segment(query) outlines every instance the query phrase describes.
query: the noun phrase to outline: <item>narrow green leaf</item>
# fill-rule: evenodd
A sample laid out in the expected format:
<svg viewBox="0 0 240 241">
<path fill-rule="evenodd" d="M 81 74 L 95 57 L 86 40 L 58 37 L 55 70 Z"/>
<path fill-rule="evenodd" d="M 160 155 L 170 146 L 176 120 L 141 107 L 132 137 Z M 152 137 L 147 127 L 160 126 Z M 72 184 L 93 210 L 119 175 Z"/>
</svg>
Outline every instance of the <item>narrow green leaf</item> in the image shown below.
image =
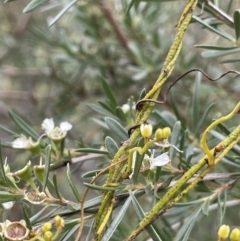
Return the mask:
<svg viewBox="0 0 240 241">
<path fill-rule="evenodd" d="M 126 117 L 121 107 L 117 106 L 115 110 L 116 114 L 119 118 L 120 120 L 125 121 L 126 121 Z"/>
<path fill-rule="evenodd" d="M 23 119 L 16 113 L 12 111 L 9 111 L 9 114 L 12 119 L 15 123 L 23 132 L 24 133 L 31 137 L 36 141 L 38 140 L 39 136 Z"/>
<path fill-rule="evenodd" d="M 79 200 L 80 202 L 81 198 L 80 195 L 76 187 L 76 186 L 73 181 L 70 169 L 69 162 L 67 165 L 67 175 L 68 181 L 73 192 L 78 202 Z"/>
<path fill-rule="evenodd" d="M 190 216 L 188 216 L 187 220 L 179 230 L 175 238 L 174 237 L 174 241 L 188 241 L 189 239 L 190 232 L 191 232 L 193 227 L 195 223 L 197 218 L 199 218 L 202 209 L 202 205 L 196 209 Z"/>
<path fill-rule="evenodd" d="M 49 209 L 48 212 L 43 212 L 41 216 L 40 215 L 36 221 L 35 219 L 34 223 L 32 221 L 32 224 L 34 224 L 38 223 L 38 224 L 44 220 L 44 223 L 46 219 L 50 220 L 49 219 L 56 216 L 56 212 L 59 210 L 59 206 L 56 207 L 52 208 L 54 209 Z"/>
<path fill-rule="evenodd" d="M 71 239 L 76 231 L 79 229 L 79 225 L 81 224 L 79 224 L 75 225 L 75 226 L 70 228 L 68 232 L 66 234 L 60 241 L 67 241 L 71 240 Z"/>
<path fill-rule="evenodd" d="M 94 104 L 88 104 L 89 107 L 96 112 L 104 116 L 108 116 L 114 118 L 115 118 L 115 114 L 114 116 L 113 113 L 110 112 L 101 106 Z"/>
<path fill-rule="evenodd" d="M 200 128 L 204 122 L 208 114 L 212 108 L 215 104 L 216 103 L 211 103 L 207 108 L 201 118 L 198 122 L 196 127 L 194 131 L 194 135 L 196 135 L 198 132 Z"/>
<path fill-rule="evenodd" d="M 236 41 L 235 40 L 231 35 L 227 34 L 227 33 L 217 29 L 211 26 L 205 21 L 194 15 L 192 18 L 202 25 L 207 28 L 211 31 L 224 38 L 232 42 Z"/>
<path fill-rule="evenodd" d="M 234 18 L 234 25 L 235 31 L 236 41 L 239 39 L 240 35 L 240 10 L 236 10 L 235 12 L 234 10 L 233 20 Z"/>
<path fill-rule="evenodd" d="M 137 179 L 141 166 L 142 166 L 142 162 L 144 158 L 144 155 L 140 155 L 138 152 L 134 152 L 136 153 L 133 156 L 134 159 L 135 157 L 135 164 L 133 159 L 133 162 L 134 166 L 132 176 L 132 178 L 131 178 L 134 184 L 135 184 L 139 181 Z M 144 139 L 142 138 L 138 141 L 137 145 L 138 147 L 142 147 L 144 144 Z"/>
<path fill-rule="evenodd" d="M 49 26 L 50 27 L 56 23 L 71 7 L 76 3 L 78 2 L 78 0 L 74 0 L 72 1 L 65 6 L 55 17 L 50 23 Z"/>
<path fill-rule="evenodd" d="M 126 15 L 129 15 L 129 13 L 131 9 L 136 1 L 137 0 L 132 0 L 128 5 L 128 7 L 126 11 Z"/>
<path fill-rule="evenodd" d="M 194 87 L 193 93 L 192 106 L 192 126 L 193 130 L 195 130 L 198 123 L 199 117 L 199 95 L 200 91 L 201 77 L 201 73 L 198 72 L 196 75 Z"/>
<path fill-rule="evenodd" d="M 27 211 L 26 205 L 24 202 L 22 206 L 23 207 L 23 211 L 24 219 L 26 222 L 27 228 L 30 230 L 32 230 L 32 227 L 30 219 Z"/>
<path fill-rule="evenodd" d="M 139 100 L 143 99 L 146 95 L 146 89 L 144 88 L 141 92 L 139 98 Z"/>
<path fill-rule="evenodd" d="M 23 199 L 24 195 L 20 194 L 14 194 L 4 191 L 0 191 L 0 203 L 8 202 L 13 201 L 18 201 Z"/>
<path fill-rule="evenodd" d="M 1 142 L 0 145 L 0 178 L 4 180 L 3 181 L 7 184 L 8 182 L 5 172 L 3 159 L 2 158 L 2 153 Z"/>
<path fill-rule="evenodd" d="M 202 207 L 202 211 L 207 217 L 208 215 L 209 209 L 209 205 L 210 205 L 212 200 L 210 199 L 212 198 L 207 198 L 207 199 L 204 203 Z"/>
<path fill-rule="evenodd" d="M 238 53 L 240 52 L 240 48 L 239 47 L 231 50 L 214 51 L 216 50 L 203 51 L 202 54 L 201 52 L 202 57 L 207 58 L 213 58 L 220 57 L 232 54 Z"/>
<path fill-rule="evenodd" d="M 88 234 L 85 241 L 90 241 L 91 239 L 91 235 L 94 228 L 95 221 L 93 218 L 93 220 L 90 227 L 88 231 Z"/>
<path fill-rule="evenodd" d="M 118 106 L 117 102 L 113 93 L 112 92 L 112 91 L 109 85 L 104 79 L 105 78 L 101 78 L 102 83 L 102 87 L 103 87 L 105 93 L 114 109 Z"/>
<path fill-rule="evenodd" d="M 175 124 L 177 120 L 175 116 L 170 112 L 168 111 L 164 111 L 154 110 L 153 113 L 157 114 L 157 115 L 160 119 L 159 124 L 158 122 L 156 126 L 167 126 L 171 128 L 172 128 L 174 124 Z"/>
<path fill-rule="evenodd" d="M 115 110 L 109 103 L 107 104 L 101 101 L 98 101 L 98 104 L 108 111 L 112 113 L 114 116 L 115 114 Z"/>
<path fill-rule="evenodd" d="M 182 124 L 183 125 L 183 129 L 186 129 L 185 122 L 186 121 L 182 121 L 182 119 L 180 113 L 176 104 L 177 103 L 174 98 L 174 94 L 173 96 L 172 92 L 170 92 L 170 100 L 171 106 L 173 109 L 174 113 L 177 118 Z"/>
<path fill-rule="evenodd" d="M 128 136 L 127 132 L 121 124 L 112 118 L 108 117 L 105 117 L 105 121 L 111 132 L 113 132 L 115 135 L 119 137 L 121 141 L 123 141 L 129 138 L 128 137 Z"/>
<path fill-rule="evenodd" d="M 131 202 L 131 198 L 129 197 L 125 202 L 121 209 L 118 212 L 116 216 L 111 223 L 109 227 L 105 233 L 102 239 L 102 241 L 109 241 L 111 238 L 113 234 L 124 217 L 127 210 Z"/>
<path fill-rule="evenodd" d="M 1 125 L 0 124 L 0 128 L 8 133 L 12 135 L 17 136 L 18 134 Z"/>
<path fill-rule="evenodd" d="M 49 1 L 47 0 L 34 0 L 32 1 L 24 8 L 23 13 L 27 13 L 32 11 L 45 3 Z"/>
<path fill-rule="evenodd" d="M 181 128 L 181 123 L 182 122 L 178 121 L 174 124 L 171 135 L 170 143 L 175 146 L 177 145 L 179 134 L 180 136 Z M 170 156 L 169 154 L 170 160 L 172 160 L 176 152 L 176 149 L 175 148 L 171 146 L 170 149 Z"/>
<path fill-rule="evenodd" d="M 95 190 L 104 191 L 117 191 L 115 190 L 119 187 L 109 187 L 99 186 L 94 184 L 86 183 L 84 181 L 84 185 L 91 189 Z"/>
<path fill-rule="evenodd" d="M 145 217 L 145 214 L 141 206 L 137 200 L 132 192 L 130 192 L 130 197 L 133 204 L 135 210 L 140 221 L 141 220 Z M 152 239 L 152 240 L 156 241 L 160 241 L 162 240 L 161 238 L 156 231 L 153 225 L 151 225 L 146 228 L 146 229 Z"/>
<path fill-rule="evenodd" d="M 55 191 L 57 196 L 60 200 L 64 200 L 64 199 L 60 192 L 59 191 L 58 186 L 57 177 L 56 173 L 54 173 L 53 178 L 53 182 Z"/>
<path fill-rule="evenodd" d="M 234 59 L 227 59 L 220 62 L 222 63 L 231 63 L 240 62 L 240 58 L 236 58 Z"/>
<path fill-rule="evenodd" d="M 30 218 L 31 223 L 33 224 L 36 220 L 37 223 L 39 219 L 42 215 L 43 217 L 43 215 L 45 212 L 48 207 L 49 209 L 49 206 L 44 206 L 46 207 L 43 207 L 40 211 Z"/>
<path fill-rule="evenodd" d="M 13 1 L 17 1 L 15 0 L 5 0 L 4 3 L 12 2 Z"/>
<path fill-rule="evenodd" d="M 230 130 L 229 129 L 225 124 L 221 123 L 219 125 L 218 123 L 218 128 L 224 133 L 227 135 L 231 134 L 230 133 Z"/>
<path fill-rule="evenodd" d="M 88 153 L 94 153 L 106 155 L 108 154 L 108 152 L 104 150 L 97 149 L 91 148 L 79 148 L 74 150 L 77 152 Z"/>
<path fill-rule="evenodd" d="M 99 170 L 94 170 L 87 172 L 82 175 L 82 178 L 87 178 L 96 176 L 102 169 L 97 169 Z M 106 172 L 107 174 L 107 171 Z"/>
<path fill-rule="evenodd" d="M 43 186 L 42 187 L 43 192 L 45 191 L 48 181 L 49 174 L 50 170 L 51 158 L 51 145 L 48 145 L 46 149 L 45 165 L 44 174 Z"/>
<path fill-rule="evenodd" d="M 226 50 L 230 50 L 234 49 L 239 48 L 238 46 L 226 47 L 219 46 L 209 45 L 194 45 L 194 47 L 199 48 L 207 49 L 212 50 L 216 50 L 221 51 Z"/>
<path fill-rule="evenodd" d="M 105 146 L 108 151 L 109 154 L 111 158 L 114 158 L 115 154 L 116 154 L 119 148 L 117 144 L 111 137 L 107 136 L 105 139 Z"/>
</svg>

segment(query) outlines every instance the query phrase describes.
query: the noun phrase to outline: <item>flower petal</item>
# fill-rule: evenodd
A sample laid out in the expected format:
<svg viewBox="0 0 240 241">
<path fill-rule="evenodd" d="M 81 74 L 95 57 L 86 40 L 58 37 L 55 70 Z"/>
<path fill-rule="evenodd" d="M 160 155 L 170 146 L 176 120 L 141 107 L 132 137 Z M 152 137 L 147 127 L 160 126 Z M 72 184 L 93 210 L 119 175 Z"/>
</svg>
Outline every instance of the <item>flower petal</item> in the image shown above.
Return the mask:
<svg viewBox="0 0 240 241">
<path fill-rule="evenodd" d="M 22 136 L 16 139 L 12 142 L 12 147 L 18 149 L 24 149 L 28 147 L 28 140 L 25 135 L 20 135 Z"/>
<path fill-rule="evenodd" d="M 163 166 L 170 162 L 170 159 L 167 152 L 165 153 L 164 153 L 160 155 L 153 159 L 151 163 L 151 167 L 150 167 L 151 169 L 158 166 Z"/>
<path fill-rule="evenodd" d="M 68 122 L 61 122 L 60 125 L 60 129 L 63 131 L 67 131 L 72 129 L 72 125 Z"/>
<path fill-rule="evenodd" d="M 46 131 L 50 131 L 54 129 L 54 122 L 52 118 L 46 118 L 42 123 L 41 125 L 43 130 L 44 129 Z"/>
</svg>

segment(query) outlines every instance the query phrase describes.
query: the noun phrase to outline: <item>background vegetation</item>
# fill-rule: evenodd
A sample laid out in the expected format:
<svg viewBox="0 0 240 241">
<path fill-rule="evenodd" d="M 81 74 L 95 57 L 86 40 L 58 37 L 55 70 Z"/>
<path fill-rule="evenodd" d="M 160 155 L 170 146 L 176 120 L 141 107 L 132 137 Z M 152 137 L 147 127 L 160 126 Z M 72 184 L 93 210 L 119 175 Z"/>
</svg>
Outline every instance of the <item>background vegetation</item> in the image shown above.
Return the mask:
<svg viewBox="0 0 240 241">
<path fill-rule="evenodd" d="M 13 149 L 10 143 L 25 131 L 16 119 L 25 120 L 27 131 L 30 127 L 41 136 L 41 123 L 46 118 L 53 118 L 57 124 L 63 121 L 69 121 L 74 127 L 68 134 L 64 144 L 67 149 L 91 148 L 95 150 L 103 148 L 106 136 L 113 138 L 118 144 L 122 141 L 107 124 L 104 117 L 115 118 L 126 130 L 134 124 L 134 109 L 125 115 L 120 108 L 123 104 L 137 102 L 143 89 L 150 90 L 158 76 L 175 35 L 177 22 L 185 5 L 185 1 L 130 1 L 126 0 L 84 1 L 75 2 L 59 1 L 50 1 L 28 13 L 21 13 L 29 3 L 25 1 L 17 1 L 1 4 L 0 11 L 1 30 L 0 41 L 0 75 L 1 79 L 0 106 L 2 158 L 7 157 L 12 173 L 24 167 L 30 159 L 35 166 L 39 163 L 39 156 L 30 151 Z M 215 82 L 211 82 L 200 74 L 190 73 L 173 87 L 166 102 L 160 106 L 156 106 L 150 120 L 155 128 L 168 126 L 172 128 L 178 120 L 182 123 L 175 145 L 185 152 L 181 157 L 175 153 L 172 159 L 173 166 L 184 172 L 204 155 L 199 144 L 203 131 L 213 120 L 230 112 L 239 100 L 240 92 L 239 76 L 229 75 Z M 205 181 L 200 184 L 178 204 L 157 221 L 155 226 L 161 240 L 217 240 L 217 230 L 220 224 L 225 223 L 233 227 L 238 226 L 240 217 L 239 208 L 239 164 L 240 146 L 236 145 L 230 154 L 212 171 L 220 175 L 215 180 Z M 185 72 L 193 68 L 200 68 L 214 79 L 230 69 L 239 70 L 240 31 L 239 2 L 235 1 L 199 1 L 198 6 L 184 39 L 183 47 L 172 75 L 164 86 L 161 95 L 166 92 L 168 85 Z M 91 178 L 81 177 L 86 172 L 102 168 L 110 164 L 111 158 L 107 155 L 90 157 L 79 150 L 71 166 L 72 178 L 81 196 L 85 188 L 83 182 L 90 182 Z M 48 206 L 42 219 L 38 218 L 33 225 L 39 225 L 49 220 L 58 213 L 66 218 L 65 224 L 73 222 L 73 225 L 66 225 L 60 240 L 74 240 L 74 235 L 64 236 L 69 232 L 77 230 L 79 214 L 78 210 L 72 214 L 74 207 Z M 70 178 L 66 174 L 66 167 L 62 165 L 70 157 L 66 153 L 58 160 L 62 167 L 56 169 L 60 192 L 68 200 L 78 203 L 69 185 Z M 126 236 L 139 222 L 134 209 L 131 205 L 119 226 L 110 240 L 123 240 Z M 211 134 L 209 145 L 213 147 L 239 123 L 239 116 L 223 125 L 219 125 Z M 146 193 L 137 200 L 147 213 L 156 200 L 152 192 L 148 193 L 148 183 L 141 177 L 140 182 Z M 25 218 L 21 210 L 22 202 L 15 202 L 11 209 L 2 208 L 3 218 L 13 221 Z M 172 173 L 165 170 L 158 182 L 163 182 L 172 178 L 177 181 L 181 173 Z M 42 208 L 39 204 L 25 208 L 30 218 Z M 102 193 L 93 189 L 88 196 L 88 201 Z M 86 222 L 83 240 L 87 239 L 90 223 Z M 145 231 L 138 240 L 146 240 L 150 238 L 149 233 Z M 17 185 L 23 189 L 30 190 L 22 179 Z M 54 23 L 55 18 L 62 9 L 64 14 Z M 111 100 L 108 88 L 113 92 L 115 104 Z M 98 185 L 104 184 L 106 175 L 98 181 Z M 57 198 L 53 188 L 48 184 L 52 195 Z M 116 207 L 113 219 L 121 209 Z M 188 220 L 196 225 L 189 228 Z M 165 190 L 161 190 L 157 195 L 162 196 Z M 17 117 L 7 114 L 11 110 Z M 49 173 L 52 181 L 54 171 Z M 216 192 L 214 198 L 206 199 Z M 222 180 L 223 175 L 232 175 Z M 202 198 L 207 198 L 200 202 L 194 202 Z M 130 185 L 131 179 L 124 184 Z M 189 232 L 190 237 L 183 235 Z M 227 183 L 235 184 L 229 187 Z M 118 105 L 118 112 L 114 109 Z M 90 212 L 97 212 L 94 208 Z M 200 206 L 202 211 L 197 212 Z M 69 4 L 74 5 L 68 9 Z M 42 148 L 46 151 L 46 145 Z"/>
</svg>

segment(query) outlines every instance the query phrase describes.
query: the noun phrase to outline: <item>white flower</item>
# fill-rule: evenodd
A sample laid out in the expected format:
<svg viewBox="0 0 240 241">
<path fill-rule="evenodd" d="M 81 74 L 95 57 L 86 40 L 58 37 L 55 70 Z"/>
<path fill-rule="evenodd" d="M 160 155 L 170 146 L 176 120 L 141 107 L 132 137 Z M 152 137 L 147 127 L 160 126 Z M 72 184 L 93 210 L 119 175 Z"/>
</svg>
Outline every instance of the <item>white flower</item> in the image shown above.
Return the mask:
<svg viewBox="0 0 240 241">
<path fill-rule="evenodd" d="M 19 138 L 15 139 L 12 143 L 12 147 L 18 149 L 29 149 L 33 147 L 35 147 L 39 145 L 39 142 L 33 142 L 31 137 L 27 138 L 25 135 L 21 135 Z"/>
<path fill-rule="evenodd" d="M 163 166 L 169 163 L 170 161 L 170 159 L 167 152 L 161 154 L 155 158 L 151 158 L 149 159 L 150 161 L 150 169 L 152 169 L 159 166 L 159 167 L 162 166 Z"/>
<path fill-rule="evenodd" d="M 12 208 L 14 203 L 11 201 L 7 202 L 2 203 L 2 205 L 5 210 L 10 209 Z"/>
<path fill-rule="evenodd" d="M 125 115 L 126 114 L 130 111 L 130 107 L 130 106 L 127 102 L 126 104 L 123 104 L 121 108 Z M 132 103 L 132 108 L 131 109 L 134 110 L 135 110 L 135 102 Z"/>
<path fill-rule="evenodd" d="M 124 106 L 123 104 L 121 108 L 122 110 L 125 114 L 130 110 L 130 108 L 129 104 L 124 104 Z"/>
<path fill-rule="evenodd" d="M 72 129 L 72 125 L 68 122 L 62 122 L 60 123 L 60 127 L 55 126 L 54 122 L 52 118 L 50 119 L 46 118 L 42 123 L 42 129 L 44 129 L 48 137 L 53 140 L 56 141 L 62 140 L 66 136 L 67 132 L 68 131 Z"/>
</svg>

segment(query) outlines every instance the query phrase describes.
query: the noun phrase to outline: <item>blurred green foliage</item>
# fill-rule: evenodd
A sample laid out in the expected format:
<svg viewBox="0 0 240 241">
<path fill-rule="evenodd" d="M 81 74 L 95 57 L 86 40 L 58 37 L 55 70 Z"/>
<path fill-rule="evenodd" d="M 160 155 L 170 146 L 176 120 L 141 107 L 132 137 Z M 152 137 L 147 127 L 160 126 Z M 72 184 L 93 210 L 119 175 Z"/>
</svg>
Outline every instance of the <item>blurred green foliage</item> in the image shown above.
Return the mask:
<svg viewBox="0 0 240 241">
<path fill-rule="evenodd" d="M 133 125 L 135 112 L 133 107 L 140 98 L 141 92 L 150 90 L 158 76 L 175 34 L 178 20 L 186 1 L 152 1 L 128 0 L 52 2 L 34 0 L 30 5 L 20 1 L 0 5 L 1 34 L 0 39 L 0 70 L 1 84 L 0 97 L 1 141 L 3 145 L 3 159 L 7 156 L 12 171 L 16 171 L 24 167 L 30 158 L 34 164 L 39 163 L 39 156 L 29 151 L 19 151 L 11 149 L 10 142 L 24 132 L 34 138 L 34 131 L 40 136 L 43 132 L 40 126 L 45 118 L 54 118 L 57 122 L 68 121 L 73 124 L 73 129 L 59 147 L 60 157 L 55 152 L 52 158 L 58 160 L 61 168 L 56 165 L 57 175 L 47 170 L 51 181 L 45 179 L 41 186 L 48 186 L 50 192 L 60 200 L 62 196 L 72 201 L 63 205 L 49 206 L 46 211 L 33 208 L 26 210 L 31 218 L 38 210 L 40 215 L 31 219 L 32 225 L 44 223 L 56 214 L 66 217 L 66 232 L 62 235 L 61 240 L 73 240 L 72 233 L 76 232 L 79 225 L 73 218 L 79 218 L 78 201 L 84 190 L 83 182 L 88 183 L 96 172 L 109 164 L 121 142 L 127 139 L 127 129 Z M 173 87 L 165 103 L 155 108 L 150 120 L 155 128 L 168 126 L 173 128 L 180 123 L 181 130 L 170 142 L 185 152 L 178 153 L 170 149 L 171 161 L 178 171 L 161 170 L 160 182 L 170 184 L 171 180 L 175 181 L 203 155 L 199 142 L 203 131 L 212 121 L 230 112 L 239 100 L 240 92 L 239 77 L 232 74 L 214 82 L 210 81 L 198 73 L 190 73 Z M 216 178 L 210 174 L 208 181 L 202 182 L 154 224 L 154 230 L 162 240 L 217 240 L 217 229 L 222 222 L 235 227 L 239 221 L 239 174 L 235 168 L 239 168 L 240 146 L 236 145 L 233 149 L 214 170 Z M 240 28 L 239 1 L 214 1 L 199 1 L 199 5 L 185 36 L 182 50 L 173 73 L 163 89 L 160 99 L 166 91 L 168 85 L 191 68 L 201 68 L 214 79 L 230 69 L 239 70 Z M 132 200 L 135 209 L 122 206 L 121 195 L 129 195 L 121 190 L 132 182 L 127 180 L 120 188 L 118 195 L 119 199 L 115 213 L 122 214 L 122 220 L 110 240 L 123 240 L 156 201 L 151 188 L 141 173 L 137 197 L 131 194 L 125 203 L 129 205 Z M 220 125 L 212 132 L 208 142 L 210 147 L 214 147 L 222 139 L 239 123 L 239 116 L 232 120 Z M 99 187 L 105 183 L 106 176 L 104 175 L 96 182 L 95 191 L 90 192 L 88 200 L 85 204 L 85 212 L 96 213 L 97 207 L 101 201 Z M 24 216 L 16 215 L 13 210 L 4 211 L 3 219 L 20 219 Z M 65 169 L 62 164 L 72 158 L 83 158 Z M 147 240 L 152 231 L 146 230 L 138 240 Z M 87 237 L 91 224 L 87 222 L 83 240 L 91 240 Z M 41 143 L 41 151 L 46 150 L 49 140 L 44 139 Z M 129 104 L 131 110 L 125 114 L 121 108 L 123 104 Z M 84 160 L 84 153 L 93 153 L 98 156 Z M 17 187 L 24 189 L 27 181 L 21 180 Z M 27 6 L 27 11 L 37 7 L 33 12 L 21 14 Z M 8 113 L 11 109 L 16 116 L 11 119 Z M 50 158 L 47 154 L 44 160 L 50 165 Z M 22 194 L 16 193 L 16 200 L 22 199 Z M 167 191 L 163 189 L 156 195 L 161 196 Z M 19 204 L 15 204 L 15 209 L 20 210 Z M 117 126 L 113 119 L 119 123 Z M 107 150 L 103 150 L 104 144 Z"/>
</svg>

